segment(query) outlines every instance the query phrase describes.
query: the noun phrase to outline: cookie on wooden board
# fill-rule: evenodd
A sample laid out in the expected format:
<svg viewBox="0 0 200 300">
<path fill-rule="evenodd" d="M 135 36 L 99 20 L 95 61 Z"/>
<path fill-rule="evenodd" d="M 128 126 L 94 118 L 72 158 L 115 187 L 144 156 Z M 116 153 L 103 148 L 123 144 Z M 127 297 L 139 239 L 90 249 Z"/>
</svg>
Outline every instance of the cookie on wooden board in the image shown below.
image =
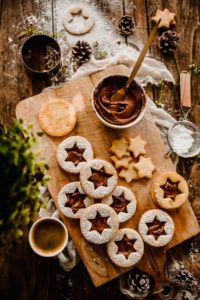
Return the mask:
<svg viewBox="0 0 200 300">
<path fill-rule="evenodd" d="M 175 209 L 181 207 L 188 199 L 189 192 L 188 185 L 185 179 L 181 176 L 175 172 L 164 172 L 155 178 L 154 182 L 153 182 L 151 191 L 154 202 L 162 208 L 172 210 L 170 209 Z"/>
<path fill-rule="evenodd" d="M 124 156 L 130 156 L 130 153 L 127 151 L 128 147 L 128 141 L 123 137 L 121 137 L 121 138 L 117 140 L 113 140 L 112 142 L 112 146 L 110 147 L 109 151 L 113 153 L 117 156 L 118 159 L 122 158 Z"/>
<path fill-rule="evenodd" d="M 76 35 L 81 35 L 86 33 L 90 31 L 93 27 L 95 23 L 95 20 L 90 9 L 79 5 L 75 5 L 71 7 L 70 7 L 65 14 L 62 20 L 63 25 L 66 30 L 70 33 Z M 74 16 L 78 15 L 81 14 L 84 22 L 78 23 L 74 21 Z"/>
<path fill-rule="evenodd" d="M 105 160 L 99 159 L 92 159 L 84 164 L 80 171 L 80 180 L 82 187 L 86 194 L 88 194 L 90 197 L 100 199 L 98 198 L 103 198 L 109 195 L 114 189 L 117 184 L 118 177 L 115 169 L 112 164 L 111 164 Z"/>
<path fill-rule="evenodd" d="M 117 186 L 113 192 L 112 193 L 112 194 L 102 200 L 102 203 L 104 203 L 112 207 L 116 212 L 120 223 L 129 220 L 135 213 L 137 205 L 136 199 L 132 191 L 126 187 L 124 186 Z"/>
<path fill-rule="evenodd" d="M 174 223 L 171 217 L 165 212 L 159 209 L 153 209 L 145 212 L 142 216 L 139 222 L 139 226 L 138 228 L 141 236 L 144 241 L 145 242 L 151 246 L 156 247 L 160 247 L 164 246 L 168 244 L 172 238 L 174 234 Z"/>
<path fill-rule="evenodd" d="M 146 178 L 150 179 L 152 178 L 152 174 L 156 169 L 153 163 L 152 164 L 152 159 L 149 157 L 147 158 L 140 156 L 139 162 L 133 165 L 137 172 L 138 176 L 138 178 Z"/>
<path fill-rule="evenodd" d="M 124 229 L 119 229 L 114 237 L 107 245 L 107 252 L 109 257 L 112 261 L 114 263 L 118 266 L 121 267 L 130 267 L 134 265 L 142 258 L 144 251 L 144 244 L 140 236 L 136 230 L 129 228 L 122 228 Z"/>
<path fill-rule="evenodd" d="M 132 161 L 132 157 L 130 156 L 125 156 L 120 159 L 119 159 L 114 155 L 109 158 L 114 162 L 116 170 L 117 169 L 122 167 L 127 169 L 129 167 L 129 163 Z"/>
<path fill-rule="evenodd" d="M 57 150 L 57 159 L 58 163 L 63 170 L 70 173 L 76 174 L 80 172 L 80 170 L 84 163 L 91 159 L 93 159 L 94 156 L 91 144 L 88 140 L 80 136 L 71 136 L 60 143 Z"/>
<path fill-rule="evenodd" d="M 109 206 L 105 204 L 98 203 L 90 206 L 84 210 L 80 218 L 80 225 L 81 231 L 83 235 L 88 241 L 93 243 L 96 244 L 101 244 L 106 243 L 112 239 L 115 235 L 119 227 L 119 223 L 117 215 L 115 211 Z"/>
<path fill-rule="evenodd" d="M 134 138 L 129 138 L 129 145 L 128 150 L 133 153 L 133 154 L 136 159 L 139 155 L 144 154 L 146 153 L 145 146 L 147 143 L 146 141 L 142 140 L 140 136 L 139 135 Z"/>
<path fill-rule="evenodd" d="M 135 168 L 134 169 L 135 163 L 133 162 L 132 161 L 129 165 L 128 169 L 124 169 L 123 167 L 119 174 L 119 178 L 120 177 L 125 179 L 127 183 L 129 183 L 134 179 L 138 179 L 138 174 Z"/>
<path fill-rule="evenodd" d="M 94 200 L 84 193 L 84 192 L 81 187 L 80 182 L 71 182 L 63 187 L 60 191 L 58 195 L 58 206 L 63 215 L 67 217 L 76 219 L 80 218 L 80 216 L 85 208 L 93 204 Z"/>
<path fill-rule="evenodd" d="M 52 136 L 59 137 L 64 136 L 71 132 L 74 127 L 76 123 L 76 112 L 72 105 L 68 102 L 64 100 L 60 99 L 54 99 L 56 100 L 51 100 L 44 103 L 41 107 L 39 113 L 39 122 L 42 129 L 44 131 L 48 134 Z"/>
</svg>

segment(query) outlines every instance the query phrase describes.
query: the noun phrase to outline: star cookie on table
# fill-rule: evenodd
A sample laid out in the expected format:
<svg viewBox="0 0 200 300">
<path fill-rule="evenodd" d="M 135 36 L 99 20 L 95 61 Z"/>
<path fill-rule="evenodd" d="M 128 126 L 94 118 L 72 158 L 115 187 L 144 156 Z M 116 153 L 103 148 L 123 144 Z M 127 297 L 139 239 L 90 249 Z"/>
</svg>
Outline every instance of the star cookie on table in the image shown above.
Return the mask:
<svg viewBox="0 0 200 300">
<path fill-rule="evenodd" d="M 141 156 L 138 163 L 134 164 L 134 168 L 138 171 L 138 178 L 141 178 L 145 177 L 150 179 L 151 177 L 152 179 L 152 174 L 155 169 L 156 169 L 152 162 L 151 158 L 149 157 L 150 158 L 145 158 Z"/>
<path fill-rule="evenodd" d="M 128 150 L 132 152 L 135 158 L 137 158 L 140 154 L 144 154 L 146 153 L 145 149 L 146 141 L 142 140 L 140 136 L 139 135 L 134 138 L 129 138 L 129 145 Z"/>
<path fill-rule="evenodd" d="M 134 179 L 138 179 L 138 175 L 137 172 L 134 167 L 135 165 L 135 164 L 134 162 L 130 163 L 128 169 L 123 169 L 123 167 L 119 174 L 119 177 L 121 177 L 125 179 L 127 183 L 129 183 Z"/>
<path fill-rule="evenodd" d="M 158 23 L 159 19 L 161 19 L 161 21 L 158 27 L 158 28 L 162 28 L 163 27 L 169 29 L 170 27 L 170 25 L 175 25 L 176 23 L 174 19 L 175 15 L 175 13 L 170 13 L 168 9 L 164 9 L 163 11 L 159 10 L 156 11 L 156 15 L 150 19 L 155 23 Z"/>
<path fill-rule="evenodd" d="M 112 145 L 110 149 L 108 150 L 111 152 L 115 154 L 119 159 L 123 157 L 124 156 L 130 156 L 129 152 L 127 151 L 128 145 L 128 141 L 123 137 L 117 140 L 113 140 L 112 142 Z"/>
<path fill-rule="evenodd" d="M 117 169 L 121 167 L 126 168 L 130 167 L 129 166 L 129 162 L 133 159 L 132 158 L 131 156 L 125 156 L 120 159 L 119 159 L 114 155 L 109 158 L 115 163 L 115 168 Z"/>
</svg>

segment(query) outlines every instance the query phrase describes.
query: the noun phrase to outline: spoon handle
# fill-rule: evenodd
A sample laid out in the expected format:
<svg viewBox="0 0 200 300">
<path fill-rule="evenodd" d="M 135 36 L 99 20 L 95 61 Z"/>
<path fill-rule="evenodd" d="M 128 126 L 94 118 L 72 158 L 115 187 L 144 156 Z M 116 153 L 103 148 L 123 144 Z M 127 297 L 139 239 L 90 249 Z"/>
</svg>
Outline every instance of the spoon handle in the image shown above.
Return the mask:
<svg viewBox="0 0 200 300">
<path fill-rule="evenodd" d="M 129 87 L 138 71 L 144 59 L 148 49 L 151 44 L 154 37 L 156 33 L 158 27 L 160 23 L 161 19 L 159 19 L 158 23 L 155 25 L 148 39 L 139 56 L 135 64 L 131 74 L 126 84 L 126 88 L 130 88 Z"/>
</svg>

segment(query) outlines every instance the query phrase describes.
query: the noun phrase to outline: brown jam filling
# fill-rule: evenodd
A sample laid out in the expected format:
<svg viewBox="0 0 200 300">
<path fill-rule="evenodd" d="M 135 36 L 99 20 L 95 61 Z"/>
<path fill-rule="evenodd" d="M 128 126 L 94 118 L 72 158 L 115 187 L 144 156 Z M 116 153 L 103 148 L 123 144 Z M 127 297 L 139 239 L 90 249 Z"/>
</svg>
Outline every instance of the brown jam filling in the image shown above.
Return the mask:
<svg viewBox="0 0 200 300">
<path fill-rule="evenodd" d="M 118 249 L 116 254 L 123 254 L 127 260 L 128 258 L 130 254 L 130 253 L 135 252 L 137 251 L 135 250 L 134 246 L 136 239 L 134 239 L 130 240 L 125 234 L 123 238 L 121 241 L 115 241 L 116 245 L 117 245 Z"/>
<path fill-rule="evenodd" d="M 85 149 L 80 148 L 75 144 L 72 148 L 68 149 L 69 148 L 65 148 L 66 152 L 67 150 L 68 155 L 66 159 L 64 160 L 67 161 L 72 161 L 76 167 L 80 162 L 84 162 L 86 161 L 84 157 L 83 158 L 83 154 L 85 150 Z"/>
<path fill-rule="evenodd" d="M 166 233 L 164 229 L 166 222 L 162 222 L 157 219 L 157 217 L 155 217 L 153 221 L 154 222 L 146 223 L 147 227 L 148 225 L 148 230 L 147 235 L 152 235 L 155 239 L 157 241 L 159 237 L 159 236 L 164 235 L 166 235 Z"/>
<path fill-rule="evenodd" d="M 163 189 L 164 193 L 164 198 L 172 198 L 170 199 L 175 200 L 176 196 L 181 193 L 178 188 L 178 186 L 179 182 L 172 182 L 168 177 L 167 180 L 165 184 L 159 187 L 162 189 Z"/>
<path fill-rule="evenodd" d="M 85 206 L 84 202 L 83 202 L 86 197 L 86 195 L 85 194 L 81 194 L 78 189 L 78 188 L 72 193 L 68 193 L 66 194 L 67 198 L 67 203 L 66 201 L 65 207 L 70 207 L 72 209 L 73 213 L 76 213 L 79 209 L 84 208 L 85 208 Z"/>
<path fill-rule="evenodd" d="M 130 202 L 125 199 L 124 193 L 123 193 L 119 196 L 114 196 L 114 195 L 112 196 L 113 202 L 111 205 L 111 206 L 117 213 L 122 212 L 126 212 L 127 214 L 127 206 Z"/>
<path fill-rule="evenodd" d="M 97 87 L 94 93 L 94 104 L 97 111 L 101 117 L 109 123 L 117 125 L 122 125 L 127 124 L 131 122 L 137 118 L 145 104 L 145 96 L 141 88 L 134 82 L 130 86 L 124 100 L 120 101 L 111 101 L 112 95 L 116 93 L 119 89 L 125 86 L 127 79 L 126 77 L 118 76 L 114 76 L 105 79 L 99 87 Z"/>
<path fill-rule="evenodd" d="M 91 169 L 92 174 L 89 178 L 88 181 L 90 181 L 94 183 L 94 185 L 95 189 L 99 187 L 100 186 L 107 186 L 107 182 L 108 178 L 112 177 L 114 175 L 108 174 L 107 174 L 103 166 L 100 170 L 97 170 Z"/>
<path fill-rule="evenodd" d="M 109 228 L 108 223 L 107 225 L 107 221 L 108 217 L 102 217 L 99 213 L 99 211 L 94 219 L 89 219 L 89 220 L 92 224 L 90 231 L 96 230 L 97 231 L 101 234 L 102 232 L 105 228 Z"/>
</svg>

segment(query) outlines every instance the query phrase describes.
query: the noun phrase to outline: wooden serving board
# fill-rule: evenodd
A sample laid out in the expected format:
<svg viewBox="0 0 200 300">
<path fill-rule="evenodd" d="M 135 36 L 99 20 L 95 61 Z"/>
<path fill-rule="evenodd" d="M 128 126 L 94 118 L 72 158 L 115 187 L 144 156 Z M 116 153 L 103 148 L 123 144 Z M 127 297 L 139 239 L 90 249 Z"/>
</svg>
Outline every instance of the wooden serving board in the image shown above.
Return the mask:
<svg viewBox="0 0 200 300">
<path fill-rule="evenodd" d="M 98 119 L 92 109 L 90 102 L 91 93 L 94 85 L 99 79 L 108 74 L 118 73 L 129 74 L 129 70 L 122 66 L 114 66 L 85 78 L 77 80 L 63 86 L 52 89 L 40 94 L 22 101 L 16 106 L 16 116 L 25 120 L 26 124 L 33 123 L 33 132 L 41 131 L 38 119 L 38 113 L 40 108 L 43 103 L 52 99 L 60 98 L 70 102 L 75 108 L 77 112 L 77 123 L 70 135 L 79 135 L 88 139 L 91 143 L 94 149 L 95 157 L 109 160 L 110 154 L 108 150 L 111 145 L 111 140 L 120 138 L 121 136 L 130 137 L 134 137 L 139 134 L 147 143 L 146 149 L 149 157 L 150 155 L 157 169 L 154 176 L 165 171 L 174 171 L 174 166 L 169 158 L 163 158 L 166 150 L 159 132 L 148 110 L 143 119 L 137 124 L 129 129 L 119 130 L 115 130 L 105 127 Z M 145 271 L 152 275 L 156 281 L 156 287 L 165 280 L 163 268 L 166 256 L 166 249 L 170 248 L 190 238 L 199 232 L 199 225 L 189 202 L 188 202 L 179 209 L 174 212 L 169 212 L 175 223 L 175 233 L 173 238 L 167 247 L 159 248 L 158 249 L 145 245 L 145 250 L 143 258 L 137 265 L 140 269 Z M 107 255 L 105 245 L 97 246 L 86 241 L 81 234 L 79 224 L 79 220 L 72 220 L 62 215 L 63 220 L 87 269 L 95 286 L 97 287 L 109 281 L 130 269 L 119 268 L 110 261 Z M 50 192 L 57 205 L 57 194 L 63 186 L 69 182 L 78 180 L 78 177 L 65 174 L 59 167 L 56 160 L 56 151 L 58 144 L 65 138 L 55 138 L 45 134 L 42 138 L 41 143 L 41 156 L 45 157 L 50 169 L 47 173 L 51 176 L 51 180 L 47 184 Z M 119 226 L 133 228 L 137 230 L 138 223 L 142 213 L 155 207 L 151 197 L 150 190 L 152 181 L 144 179 L 133 181 L 128 186 L 124 180 L 119 179 L 118 183 L 129 187 L 135 193 L 138 204 L 136 214 L 127 222 Z"/>
</svg>

